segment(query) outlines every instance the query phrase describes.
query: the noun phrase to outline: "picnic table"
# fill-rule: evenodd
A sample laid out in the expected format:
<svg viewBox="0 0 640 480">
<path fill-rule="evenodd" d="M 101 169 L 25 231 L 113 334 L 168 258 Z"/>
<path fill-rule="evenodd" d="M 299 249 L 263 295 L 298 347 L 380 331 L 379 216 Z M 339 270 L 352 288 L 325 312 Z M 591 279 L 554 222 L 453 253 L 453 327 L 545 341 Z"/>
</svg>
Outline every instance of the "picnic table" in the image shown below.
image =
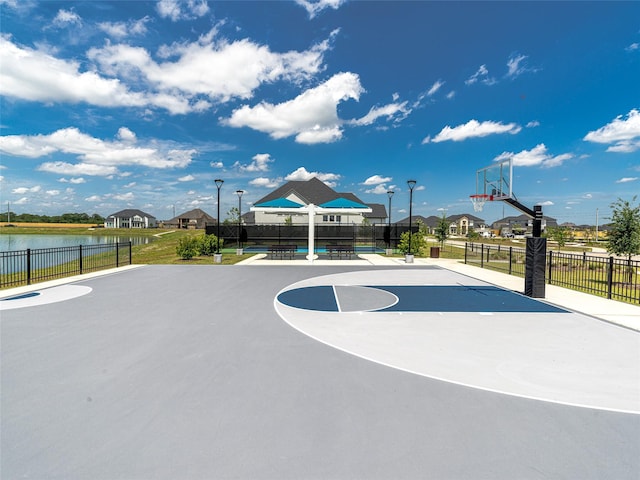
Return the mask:
<svg viewBox="0 0 640 480">
<path fill-rule="evenodd" d="M 344 255 L 350 259 L 354 253 L 354 247 L 351 245 L 327 245 L 326 250 L 331 260 L 335 254 L 341 259 Z"/>
<path fill-rule="evenodd" d="M 290 245 L 279 244 L 275 245 L 270 245 L 268 249 L 268 253 L 272 259 L 278 257 L 282 259 L 286 256 L 290 259 L 293 259 L 295 254 L 297 250 L 297 245 Z"/>
</svg>

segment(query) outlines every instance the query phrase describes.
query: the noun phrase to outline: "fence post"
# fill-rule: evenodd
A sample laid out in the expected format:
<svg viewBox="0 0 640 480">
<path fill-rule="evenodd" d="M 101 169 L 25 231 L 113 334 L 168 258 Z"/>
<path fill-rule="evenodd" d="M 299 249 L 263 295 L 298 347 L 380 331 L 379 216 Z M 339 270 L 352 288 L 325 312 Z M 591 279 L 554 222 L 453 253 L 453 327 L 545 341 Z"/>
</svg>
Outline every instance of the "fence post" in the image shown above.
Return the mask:
<svg viewBox="0 0 640 480">
<path fill-rule="evenodd" d="M 512 252 L 513 254 L 513 248 L 511 245 L 509 248 L 509 275 L 513 274 L 512 273 L 513 257 Z"/>
<path fill-rule="evenodd" d="M 607 297 L 608 299 L 612 299 L 612 292 L 613 278 L 614 260 L 613 256 L 609 256 L 609 266 L 607 278 Z"/>
<path fill-rule="evenodd" d="M 79 273 L 82 274 L 83 272 L 83 257 L 82 253 L 83 253 L 82 249 L 82 245 L 79 245 Z"/>
<path fill-rule="evenodd" d="M 132 243 L 130 240 L 129 243 L 128 247 L 129 253 L 129 265 L 132 265 Z"/>
<path fill-rule="evenodd" d="M 116 267 L 119 267 L 119 242 L 116 242 Z"/>
<path fill-rule="evenodd" d="M 553 255 L 553 251 L 550 250 L 549 252 L 548 269 L 548 283 L 551 284 L 552 284 L 552 275 Z"/>
<path fill-rule="evenodd" d="M 27 264 L 27 285 L 31 285 L 31 250 L 29 247 L 27 250 L 27 260 L 26 258 Z"/>
<path fill-rule="evenodd" d="M 469 243 L 465 242 L 465 246 L 464 259 L 464 263 L 467 264 L 467 254 L 468 244 Z"/>
<path fill-rule="evenodd" d="M 481 268 L 483 268 L 484 264 L 484 244 L 481 244 L 481 263 Z"/>
</svg>

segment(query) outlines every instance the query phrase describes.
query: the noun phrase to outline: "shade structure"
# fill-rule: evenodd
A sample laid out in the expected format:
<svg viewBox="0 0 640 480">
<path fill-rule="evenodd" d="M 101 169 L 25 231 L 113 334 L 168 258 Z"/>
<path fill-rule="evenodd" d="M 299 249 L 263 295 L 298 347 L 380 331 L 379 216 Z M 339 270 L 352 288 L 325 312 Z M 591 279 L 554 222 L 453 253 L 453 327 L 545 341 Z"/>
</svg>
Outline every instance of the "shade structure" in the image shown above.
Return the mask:
<svg viewBox="0 0 640 480">
<path fill-rule="evenodd" d="M 252 206 L 251 211 L 257 212 L 281 214 L 295 214 L 308 216 L 308 253 L 307 258 L 311 264 L 316 257 L 314 253 L 315 247 L 315 215 L 325 215 L 338 214 L 351 215 L 356 214 L 371 213 L 372 209 L 366 205 L 343 198 L 339 198 L 318 206 L 312 203 L 305 205 L 301 205 L 286 199 L 282 198 Z"/>
</svg>

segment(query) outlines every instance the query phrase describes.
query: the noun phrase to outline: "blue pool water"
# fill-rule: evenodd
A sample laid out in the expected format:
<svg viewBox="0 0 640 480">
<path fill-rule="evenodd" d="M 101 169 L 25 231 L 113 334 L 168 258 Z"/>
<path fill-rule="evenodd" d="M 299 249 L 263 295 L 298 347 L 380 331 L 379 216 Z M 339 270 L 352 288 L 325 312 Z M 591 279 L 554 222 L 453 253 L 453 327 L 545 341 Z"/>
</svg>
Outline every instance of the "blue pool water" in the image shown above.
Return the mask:
<svg viewBox="0 0 640 480">
<path fill-rule="evenodd" d="M 365 246 L 356 246 L 354 250 L 356 254 L 357 253 L 385 253 L 385 250 L 377 247 Z M 270 247 L 266 245 L 262 245 L 260 246 L 248 246 L 243 249 L 245 253 L 267 253 Z M 316 254 L 320 254 L 327 253 L 326 247 L 317 247 L 313 250 Z M 308 253 L 308 248 L 299 246 L 296 252 L 302 254 Z"/>
</svg>

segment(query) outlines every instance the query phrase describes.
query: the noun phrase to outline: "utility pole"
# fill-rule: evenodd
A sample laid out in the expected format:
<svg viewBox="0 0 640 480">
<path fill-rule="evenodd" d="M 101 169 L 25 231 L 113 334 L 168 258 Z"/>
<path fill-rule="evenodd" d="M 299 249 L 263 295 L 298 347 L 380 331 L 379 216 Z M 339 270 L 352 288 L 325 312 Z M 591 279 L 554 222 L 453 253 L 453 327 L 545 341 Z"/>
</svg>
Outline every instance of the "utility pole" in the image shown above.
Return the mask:
<svg viewBox="0 0 640 480">
<path fill-rule="evenodd" d="M 595 241 L 597 244 L 598 240 L 598 208 L 596 208 L 596 218 L 595 235 Z"/>
</svg>

